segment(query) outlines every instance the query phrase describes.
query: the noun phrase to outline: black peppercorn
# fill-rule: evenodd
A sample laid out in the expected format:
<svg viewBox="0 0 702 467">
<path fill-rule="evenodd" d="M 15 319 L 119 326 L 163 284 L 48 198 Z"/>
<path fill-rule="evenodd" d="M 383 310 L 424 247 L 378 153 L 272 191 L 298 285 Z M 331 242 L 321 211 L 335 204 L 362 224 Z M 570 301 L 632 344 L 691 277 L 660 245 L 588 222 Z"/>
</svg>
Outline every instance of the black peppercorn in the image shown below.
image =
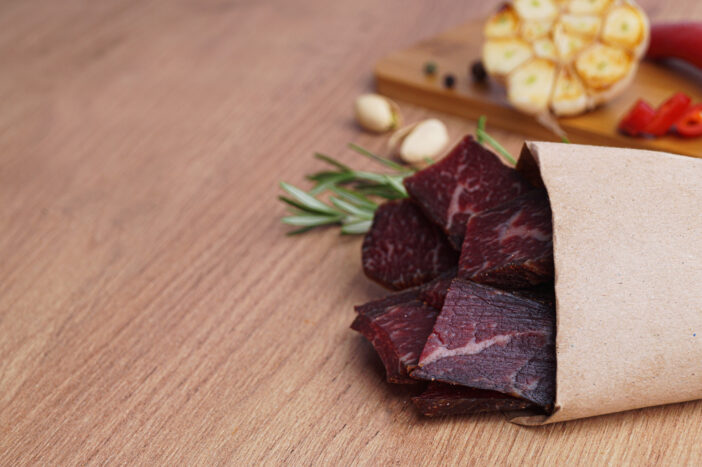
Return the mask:
<svg viewBox="0 0 702 467">
<path fill-rule="evenodd" d="M 471 65 L 470 72 L 472 76 L 474 82 L 484 82 L 487 78 L 487 74 L 483 64 L 479 59 Z"/>
<path fill-rule="evenodd" d="M 425 62 L 424 66 L 423 71 L 424 69 L 424 74 L 428 76 L 432 76 L 436 74 L 437 68 L 437 64 L 434 62 Z"/>
<path fill-rule="evenodd" d="M 487 79 L 487 73 L 483 64 L 480 60 L 476 60 L 470 67 L 470 73 L 476 83 L 481 83 Z"/>
<path fill-rule="evenodd" d="M 450 74 L 446 74 L 444 77 L 443 82 L 444 82 L 444 86 L 449 89 L 453 89 L 455 85 L 456 81 L 456 79 L 454 75 Z"/>
</svg>

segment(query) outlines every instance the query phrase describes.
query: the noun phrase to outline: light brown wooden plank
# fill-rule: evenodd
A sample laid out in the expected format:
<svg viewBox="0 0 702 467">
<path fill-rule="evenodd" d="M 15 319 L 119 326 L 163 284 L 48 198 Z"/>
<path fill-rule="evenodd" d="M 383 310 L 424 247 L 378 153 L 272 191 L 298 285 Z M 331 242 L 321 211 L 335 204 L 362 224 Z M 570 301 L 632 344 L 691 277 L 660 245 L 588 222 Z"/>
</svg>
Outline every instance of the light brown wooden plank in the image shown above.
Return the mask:
<svg viewBox="0 0 702 467">
<path fill-rule="evenodd" d="M 372 67 L 383 55 L 487 13 L 497 2 L 318 1 L 233 2 L 217 0 L 5 1 L 0 2 L 0 379 L 0 465 L 168 464 L 311 465 L 580 463 L 691 464 L 702 462 L 702 402 L 693 402 L 535 429 L 518 428 L 495 416 L 425 421 L 414 413 L 405 389 L 388 387 L 371 348 L 349 328 L 353 305 L 384 293 L 364 278 L 360 269 L 360 238 L 341 237 L 329 230 L 289 239 L 279 221 L 285 210 L 276 199 L 280 179 L 303 185 L 303 175 L 321 167 L 311 156 L 313 151 L 328 152 L 353 165 L 373 167 L 344 147 L 350 140 L 382 153 L 387 138 L 359 133 L 349 111 L 355 96 L 372 88 Z M 401 103 L 408 122 L 435 115 L 446 121 L 453 140 L 474 129 L 474 122 Z M 655 17 L 675 18 L 702 14 L 699 3 L 688 0 L 669 4 L 644 2 Z M 494 129 L 493 134 L 515 153 L 525 137 Z"/>
</svg>

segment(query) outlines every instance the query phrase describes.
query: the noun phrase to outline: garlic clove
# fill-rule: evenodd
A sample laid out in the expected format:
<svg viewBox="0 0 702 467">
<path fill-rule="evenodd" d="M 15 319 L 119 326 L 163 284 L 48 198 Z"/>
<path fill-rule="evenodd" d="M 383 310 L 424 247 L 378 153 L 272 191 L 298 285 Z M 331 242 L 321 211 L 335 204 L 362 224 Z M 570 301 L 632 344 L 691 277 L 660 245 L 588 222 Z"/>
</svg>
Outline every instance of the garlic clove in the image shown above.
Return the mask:
<svg viewBox="0 0 702 467">
<path fill-rule="evenodd" d="M 406 126 L 395 131 L 390 137 L 388 141 L 388 147 L 391 152 L 397 152 L 398 148 L 407 135 L 417 126 L 419 122 L 417 122 Z"/>
<path fill-rule="evenodd" d="M 401 125 L 401 116 L 399 106 L 391 100 L 377 94 L 365 94 L 358 97 L 355 102 L 355 113 L 357 121 L 364 129 L 379 133 L 383 133 L 396 128 Z"/>
<path fill-rule="evenodd" d="M 401 140 L 398 151 L 399 155 L 402 160 L 411 164 L 416 164 L 425 162 L 427 158 L 434 158 L 439 155 L 449 142 L 449 138 L 447 129 L 444 123 L 437 119 L 429 119 L 414 125 Z"/>
</svg>

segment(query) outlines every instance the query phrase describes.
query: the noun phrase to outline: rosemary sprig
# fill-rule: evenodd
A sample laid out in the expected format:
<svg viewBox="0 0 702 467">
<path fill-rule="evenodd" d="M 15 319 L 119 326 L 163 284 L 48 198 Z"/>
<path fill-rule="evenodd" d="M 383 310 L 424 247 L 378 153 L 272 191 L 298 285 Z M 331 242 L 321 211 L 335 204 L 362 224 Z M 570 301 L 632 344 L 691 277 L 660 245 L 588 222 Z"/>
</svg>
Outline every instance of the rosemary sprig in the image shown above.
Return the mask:
<svg viewBox="0 0 702 467">
<path fill-rule="evenodd" d="M 313 228 L 337 224 L 341 226 L 341 234 L 359 234 L 367 232 L 370 228 L 375 211 L 379 205 L 372 198 L 389 199 L 400 199 L 408 196 L 402 182 L 407 176 L 413 174 L 415 170 L 382 157 L 354 144 L 349 144 L 351 149 L 394 171 L 386 174 L 355 170 L 327 155 L 316 153 L 315 158 L 329 165 L 331 169 L 321 170 L 306 177 L 315 184 L 308 192 L 282 181 L 280 186 L 290 196 L 279 196 L 280 200 L 289 205 L 292 214 L 283 218 L 281 222 L 301 228 L 287 233 L 291 235 L 307 232 Z M 317 199 L 322 193 L 327 195 L 328 202 Z"/>
<path fill-rule="evenodd" d="M 370 229 L 379 200 L 390 200 L 407 198 L 408 194 L 403 184 L 404 179 L 416 172 L 416 170 L 375 154 L 351 142 L 348 147 L 354 151 L 390 169 L 391 173 L 379 173 L 355 170 L 348 166 L 325 154 L 317 153 L 313 157 L 328 165 L 325 169 L 306 176 L 314 185 L 308 192 L 282 181 L 280 186 L 289 196 L 278 196 L 290 209 L 290 215 L 283 218 L 282 222 L 299 228 L 288 233 L 293 235 L 305 232 L 318 227 L 333 225 L 341 225 L 341 234 L 362 234 Z M 479 143 L 488 144 L 514 165 L 515 160 L 508 151 L 486 132 L 486 117 L 482 115 L 478 121 L 476 138 Z M 428 159 L 426 164 L 432 164 L 434 160 Z M 326 202 L 317 197 L 325 196 Z"/>
<path fill-rule="evenodd" d="M 516 165 L 516 161 L 512 155 L 496 140 L 485 131 L 487 117 L 483 115 L 479 118 L 476 133 L 476 140 L 480 143 L 486 143 L 493 147 L 496 151 L 508 160 L 512 165 Z"/>
<path fill-rule="evenodd" d="M 407 167 L 397 163 L 391 160 L 378 156 L 367 150 L 353 143 L 349 143 L 348 147 L 362 155 L 366 156 L 373 160 L 382 164 L 396 171 L 401 172 L 414 172 L 413 170 Z"/>
</svg>

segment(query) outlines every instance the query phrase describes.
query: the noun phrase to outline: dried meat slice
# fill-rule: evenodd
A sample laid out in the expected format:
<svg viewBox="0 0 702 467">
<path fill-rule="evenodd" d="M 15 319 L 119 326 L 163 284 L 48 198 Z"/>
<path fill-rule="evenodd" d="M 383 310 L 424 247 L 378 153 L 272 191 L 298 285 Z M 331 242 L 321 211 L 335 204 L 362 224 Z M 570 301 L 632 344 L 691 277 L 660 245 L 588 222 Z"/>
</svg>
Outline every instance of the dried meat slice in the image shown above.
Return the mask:
<svg viewBox="0 0 702 467">
<path fill-rule="evenodd" d="M 412 398 L 413 403 L 423 415 L 431 417 L 454 415 L 463 415 L 499 411 L 505 411 L 524 410 L 534 408 L 532 403 L 523 399 L 508 396 L 498 392 L 441 383 L 431 382 L 423 393 Z"/>
<path fill-rule="evenodd" d="M 372 344 L 382 361 L 386 371 L 387 381 L 395 383 L 417 383 L 407 375 L 416 366 L 421 352 L 442 306 L 455 271 L 452 271 L 423 286 L 406 290 L 354 308 L 358 314 L 351 327 L 362 334 Z"/>
<path fill-rule="evenodd" d="M 433 381 L 438 381 L 497 392 L 525 399 L 545 408 L 552 407 L 555 394 L 555 310 L 550 306 L 500 290 L 461 279 L 455 279 L 451 285 L 442 310 L 422 352 L 418 367 L 411 373 L 412 377 Z"/>
<path fill-rule="evenodd" d="M 409 371 L 415 367 L 425 342 L 439 313 L 437 309 L 429 306 L 418 300 L 408 302 L 383 308 L 374 309 L 372 314 L 359 312 L 351 327 L 361 333 L 369 340 L 380 357 L 386 370 L 386 377 L 389 382 L 405 384 L 418 382 L 409 377 Z"/>
<path fill-rule="evenodd" d="M 466 224 L 466 233 L 459 263 L 459 277 L 501 288 L 523 288 L 553 281 L 554 272 L 551 211 L 547 193 L 542 190 L 534 190 L 501 205 L 472 216 Z"/>
<path fill-rule="evenodd" d="M 392 294 L 380 299 L 374 300 L 363 305 L 354 306 L 355 311 L 359 314 L 374 316 L 382 313 L 386 308 L 419 299 L 421 290 L 417 287 Z"/>
<path fill-rule="evenodd" d="M 456 269 L 452 269 L 438 277 L 432 281 L 418 288 L 419 293 L 418 298 L 427 304 L 439 310 L 443 307 L 445 299 L 452 281 L 456 277 L 457 273 Z"/>
<path fill-rule="evenodd" d="M 551 308 L 555 309 L 556 300 L 555 295 L 555 286 L 553 282 L 549 282 L 538 286 L 524 289 L 517 289 L 510 292 L 520 297 L 539 302 Z"/>
<path fill-rule="evenodd" d="M 410 200 L 385 202 L 376 211 L 371 228 L 364 238 L 362 249 L 362 258 L 363 270 L 367 277 L 390 289 L 399 290 L 426 283 L 446 271 L 456 267 L 458 260 L 458 255 L 448 242 L 442 231 L 430 222 Z"/>
<path fill-rule="evenodd" d="M 467 136 L 443 159 L 405 179 L 404 184 L 410 196 L 430 219 L 447 233 L 449 240 L 456 250 L 460 250 L 464 238 L 466 222 L 474 214 L 501 204 L 533 189 L 531 185 L 515 170 L 504 165 L 497 156 L 476 142 L 471 136 Z"/>
</svg>

